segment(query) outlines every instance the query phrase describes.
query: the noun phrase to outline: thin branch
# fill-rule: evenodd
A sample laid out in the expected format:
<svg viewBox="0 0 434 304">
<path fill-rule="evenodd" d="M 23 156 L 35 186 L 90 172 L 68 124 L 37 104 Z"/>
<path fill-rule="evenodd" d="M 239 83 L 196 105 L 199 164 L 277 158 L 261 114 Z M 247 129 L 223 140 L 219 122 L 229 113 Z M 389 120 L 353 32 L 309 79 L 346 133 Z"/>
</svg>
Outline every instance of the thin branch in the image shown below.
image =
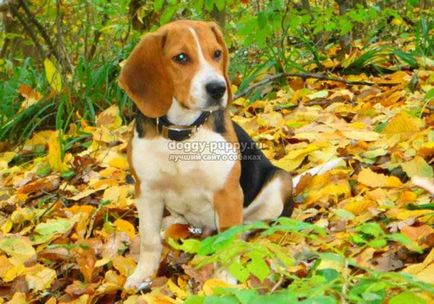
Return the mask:
<svg viewBox="0 0 434 304">
<path fill-rule="evenodd" d="M 99 29 L 94 31 L 94 37 L 93 42 L 90 49 L 88 53 L 86 53 L 86 58 L 89 60 L 91 60 L 94 56 L 96 52 L 97 46 L 99 42 L 99 40 L 102 34 L 102 31 Z M 109 18 L 108 13 L 106 12 L 104 12 L 101 23 L 101 27 L 104 27 L 106 24 Z M 106 1 L 109 3 L 112 1 Z"/>
<path fill-rule="evenodd" d="M 61 8 L 61 0 L 57 0 L 56 3 L 56 17 L 57 37 L 57 43 L 60 50 L 62 51 L 63 55 L 62 59 L 71 70 L 72 72 L 72 64 L 65 47 L 63 40 L 63 26 L 62 28 L 63 20 L 63 14 Z"/>
<path fill-rule="evenodd" d="M 43 26 L 39 22 L 32 13 L 27 5 L 26 1 L 24 0 L 19 0 L 20 3 L 30 21 L 38 30 L 42 37 L 46 43 L 50 51 L 54 56 L 56 59 L 62 66 L 65 71 L 70 72 L 72 71 L 72 66 L 69 66 L 67 62 L 63 61 L 58 49 L 54 47 L 54 45 L 51 40 Z"/>
<path fill-rule="evenodd" d="M 34 44 L 39 54 L 42 59 L 45 57 L 45 52 L 43 48 L 39 42 L 35 34 L 25 20 L 19 13 L 17 8 L 13 5 L 12 6 L 11 4 L 10 9 L 13 15 L 16 17 L 23 27 L 25 31 L 30 37 Z"/>
<path fill-rule="evenodd" d="M 10 6 L 14 5 L 15 0 L 0 0 L 0 12 L 6 12 L 9 8 Z"/>
<path fill-rule="evenodd" d="M 354 85 L 380 86 L 392 87 L 393 86 L 399 85 L 399 83 L 377 83 L 365 81 L 349 81 L 342 78 L 334 77 L 330 77 L 323 74 L 299 73 L 287 73 L 283 72 L 285 73 L 280 73 L 260 81 L 242 91 L 242 92 L 236 94 L 232 99 L 236 99 L 246 95 L 250 92 L 259 87 L 269 83 L 277 79 L 285 77 L 299 77 L 305 79 L 309 78 L 313 78 L 323 80 L 339 82 L 344 83 L 351 86 Z"/>
</svg>

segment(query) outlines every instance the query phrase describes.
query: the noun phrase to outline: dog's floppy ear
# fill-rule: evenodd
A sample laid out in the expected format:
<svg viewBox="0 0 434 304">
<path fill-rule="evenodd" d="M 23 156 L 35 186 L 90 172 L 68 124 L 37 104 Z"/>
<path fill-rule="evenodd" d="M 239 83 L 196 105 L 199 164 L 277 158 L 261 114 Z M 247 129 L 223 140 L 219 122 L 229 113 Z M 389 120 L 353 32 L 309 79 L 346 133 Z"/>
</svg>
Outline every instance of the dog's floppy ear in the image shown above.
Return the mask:
<svg viewBox="0 0 434 304">
<path fill-rule="evenodd" d="M 229 104 L 232 100 L 232 95 L 231 84 L 229 80 L 228 74 L 229 60 L 229 55 L 227 47 L 220 29 L 218 25 L 217 24 L 213 22 L 209 22 L 211 28 L 216 37 L 218 43 L 221 45 L 223 53 L 223 62 L 224 76 L 226 83 L 228 95 L 228 102 Z"/>
<path fill-rule="evenodd" d="M 140 111 L 146 116 L 155 118 L 166 114 L 171 105 L 173 96 L 173 85 L 171 80 L 166 71 L 163 54 L 164 45 L 166 38 L 166 34 L 157 32 L 148 34 L 142 38 L 142 39 L 129 56 L 122 68 L 119 79 L 119 85 L 128 95 L 134 102 Z"/>
</svg>

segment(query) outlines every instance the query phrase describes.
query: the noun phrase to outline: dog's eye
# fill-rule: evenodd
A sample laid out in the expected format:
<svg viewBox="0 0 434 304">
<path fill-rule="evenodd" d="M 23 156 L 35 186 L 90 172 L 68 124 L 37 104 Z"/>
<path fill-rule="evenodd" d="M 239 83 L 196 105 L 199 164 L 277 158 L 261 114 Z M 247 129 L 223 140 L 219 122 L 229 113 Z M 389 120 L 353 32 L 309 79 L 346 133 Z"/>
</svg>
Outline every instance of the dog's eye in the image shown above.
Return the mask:
<svg viewBox="0 0 434 304">
<path fill-rule="evenodd" d="M 213 55 L 214 59 L 219 59 L 221 57 L 222 53 L 222 51 L 220 50 L 216 50 Z"/>
<path fill-rule="evenodd" d="M 188 55 L 184 53 L 181 53 L 173 57 L 173 61 L 174 60 L 179 63 L 184 64 L 188 62 L 189 60 L 189 59 Z"/>
</svg>

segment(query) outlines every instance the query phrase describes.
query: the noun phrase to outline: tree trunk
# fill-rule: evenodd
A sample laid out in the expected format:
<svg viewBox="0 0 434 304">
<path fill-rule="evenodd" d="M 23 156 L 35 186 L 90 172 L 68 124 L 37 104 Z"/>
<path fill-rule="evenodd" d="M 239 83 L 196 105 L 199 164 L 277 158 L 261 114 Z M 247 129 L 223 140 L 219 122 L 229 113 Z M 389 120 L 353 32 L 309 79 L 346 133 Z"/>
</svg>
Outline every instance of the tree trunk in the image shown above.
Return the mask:
<svg viewBox="0 0 434 304">
<path fill-rule="evenodd" d="M 350 32 L 340 37 L 340 41 L 341 51 L 344 54 L 348 54 L 351 50 L 352 35 L 352 31 L 350 31 Z M 339 7 L 339 13 L 341 16 L 346 14 L 353 6 L 353 1 L 351 0 L 335 0 Z"/>
</svg>

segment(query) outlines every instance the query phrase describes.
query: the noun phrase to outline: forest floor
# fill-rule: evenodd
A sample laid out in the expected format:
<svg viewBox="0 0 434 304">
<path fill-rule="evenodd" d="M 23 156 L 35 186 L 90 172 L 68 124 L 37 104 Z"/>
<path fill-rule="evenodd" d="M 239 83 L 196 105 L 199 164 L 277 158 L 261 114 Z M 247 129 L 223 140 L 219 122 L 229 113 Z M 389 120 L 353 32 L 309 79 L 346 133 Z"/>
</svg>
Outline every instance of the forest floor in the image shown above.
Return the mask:
<svg viewBox="0 0 434 304">
<path fill-rule="evenodd" d="M 434 115 L 425 93 L 434 87 L 434 72 L 427 70 L 414 70 L 379 76 L 353 75 L 345 79 L 378 83 L 395 83 L 390 86 L 347 85 L 342 82 L 292 78 L 287 88 L 277 91 L 274 99 L 251 102 L 243 98 L 236 99 L 230 109 L 234 119 L 258 142 L 266 155 L 277 165 L 295 174 L 340 156 L 345 159 L 337 168 L 324 175 L 304 177 L 294 190 L 295 208 L 291 220 L 285 219 L 273 224 L 258 224 L 246 229 L 255 230 L 246 241 L 233 237 L 240 229 L 202 241 L 185 226 L 172 226 L 166 233 L 161 268 L 150 289 L 138 294 L 128 294 L 121 286 L 134 269 L 138 255 L 138 222 L 134 206 L 134 186 L 130 177 L 126 153 L 131 126 L 122 124 L 117 106 L 112 106 L 98 115 L 96 127 L 83 120 L 73 124 L 66 134 L 51 130 L 37 132 L 20 147 L 0 154 L 0 302 L 17 303 L 181 303 L 190 296 L 189 303 L 252 303 L 257 300 L 285 303 L 280 297 L 313 303 L 380 303 L 387 300 L 391 303 L 434 303 L 434 211 L 432 194 L 410 182 L 415 176 L 433 179 L 434 135 Z M 217 266 L 227 268 L 240 282 L 234 287 L 212 276 Z"/>
</svg>

